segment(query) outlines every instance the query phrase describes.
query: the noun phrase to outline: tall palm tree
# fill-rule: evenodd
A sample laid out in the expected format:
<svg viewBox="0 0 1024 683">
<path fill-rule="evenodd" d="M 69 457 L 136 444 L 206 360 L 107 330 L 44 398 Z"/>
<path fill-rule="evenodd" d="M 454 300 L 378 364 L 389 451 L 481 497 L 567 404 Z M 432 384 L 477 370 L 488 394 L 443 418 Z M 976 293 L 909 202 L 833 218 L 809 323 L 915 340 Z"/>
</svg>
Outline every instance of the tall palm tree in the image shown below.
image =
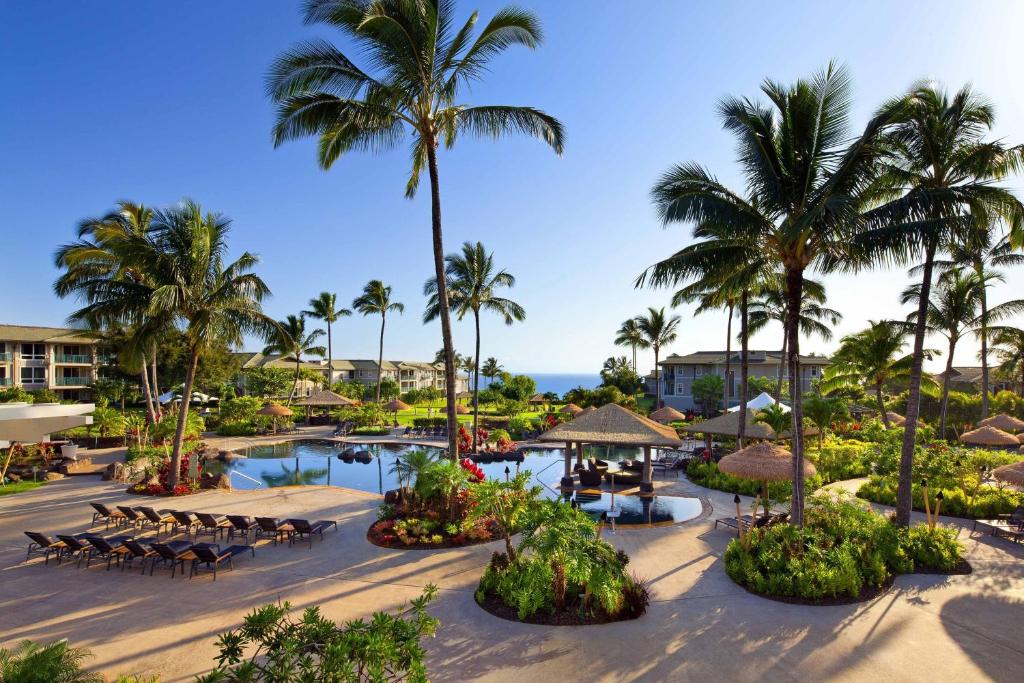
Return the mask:
<svg viewBox="0 0 1024 683">
<path fill-rule="evenodd" d="M 635 318 L 630 318 L 622 323 L 617 331 L 614 342 L 616 346 L 630 347 L 632 352 L 633 372 L 637 373 L 637 348 L 643 349 L 648 348 L 647 342 L 639 329 Z"/>
<path fill-rule="evenodd" d="M 314 355 L 323 356 L 328 352 L 323 346 L 317 344 L 317 340 L 324 335 L 324 331 L 318 328 L 307 332 L 305 315 L 288 315 L 285 320 L 278 322 L 276 328 L 270 337 L 268 345 L 263 350 L 264 354 L 280 354 L 282 359 L 290 357 L 294 360 L 295 370 L 293 382 L 287 403 L 291 404 L 295 396 L 300 378 L 302 355 Z"/>
<path fill-rule="evenodd" d="M 783 283 L 780 279 L 762 290 L 758 298 L 751 302 L 750 307 L 749 334 L 756 334 L 773 322 L 779 322 L 783 328 L 783 341 L 774 398 L 780 400 L 785 366 L 783 360 L 787 354 L 788 341 L 785 334 L 786 310 L 786 296 Z M 804 295 L 799 315 L 799 325 L 801 333 L 806 337 L 815 335 L 827 342 L 832 340 L 832 329 L 829 325 L 836 326 L 842 319 L 842 314 L 838 311 L 825 306 L 826 298 L 824 285 L 818 281 L 807 279 L 804 284 Z"/>
<path fill-rule="evenodd" d="M 380 402 L 383 355 L 384 334 L 387 314 L 394 311 L 401 315 L 404 311 L 404 304 L 391 301 L 392 288 L 379 280 L 371 280 L 364 287 L 362 295 L 353 300 L 352 308 L 364 316 L 371 315 L 381 315 L 381 326 L 379 344 L 378 367 L 375 402 Z"/>
<path fill-rule="evenodd" d="M 55 293 L 62 298 L 82 291 L 82 284 L 95 282 L 99 279 L 119 280 L 129 283 L 142 282 L 147 275 L 137 268 L 128 265 L 119 250 L 124 247 L 126 238 L 147 235 L 152 227 L 154 211 L 145 205 L 124 200 L 117 203 L 116 209 L 99 218 L 88 218 L 78 222 L 78 241 L 60 246 L 55 255 L 55 265 L 64 271 L 54 283 Z M 161 418 L 160 404 L 156 397 L 159 393 L 156 356 L 157 329 L 149 339 L 136 339 L 133 345 L 133 357 L 124 356 L 125 365 L 139 370 L 148 420 L 155 422 Z M 86 321 L 94 330 L 101 331 L 112 326 L 120 326 L 116 319 Z M 122 331 L 129 335 L 138 334 L 138 327 L 127 326 Z M 136 290 L 137 295 L 144 296 L 144 290 Z"/>
<path fill-rule="evenodd" d="M 858 387 L 875 393 L 878 408 L 882 421 L 887 429 L 891 426 L 884 400 L 884 388 L 894 381 L 906 381 L 911 375 L 913 354 L 903 354 L 908 330 L 906 325 L 893 321 L 869 321 L 869 328 L 843 337 L 840 341 L 840 347 L 832 357 L 831 362 L 824 372 L 820 388 L 824 395 L 840 389 Z M 927 377 L 926 382 L 935 383 Z"/>
<path fill-rule="evenodd" d="M 673 307 L 686 303 L 698 303 L 693 315 L 725 309 L 727 313 L 723 400 L 723 406 L 729 407 L 731 389 L 734 383 L 730 377 L 732 354 L 732 326 L 736 308 L 742 297 L 742 292 L 734 288 L 723 287 L 721 277 L 717 274 L 706 276 L 679 290 L 673 295 L 672 302 Z"/>
<path fill-rule="evenodd" d="M 328 387 L 334 383 L 333 368 L 332 325 L 342 317 L 351 316 L 352 310 L 345 308 L 337 308 L 337 297 L 335 293 L 323 291 L 317 298 L 309 300 L 309 310 L 304 310 L 302 314 L 324 321 L 327 326 L 327 355 Z"/>
<path fill-rule="evenodd" d="M 489 357 L 484 363 L 480 371 L 484 377 L 488 378 L 489 382 L 493 382 L 494 378 L 498 376 L 503 370 L 503 366 L 499 363 L 497 359 L 493 357 Z"/>
<path fill-rule="evenodd" d="M 497 105 L 469 106 L 460 101 L 465 89 L 488 73 L 489 61 L 512 46 L 536 47 L 541 41 L 541 25 L 533 13 L 512 7 L 501 9 L 474 38 L 475 12 L 457 30 L 453 19 L 454 3 L 449 0 L 306 0 L 305 22 L 330 25 L 354 41 L 376 73 L 363 70 L 330 43 L 322 40 L 306 42 L 279 56 L 268 74 L 268 92 L 278 106 L 274 137 L 275 146 L 292 139 L 314 136 L 319 139 L 319 163 L 325 170 L 349 150 L 381 151 L 395 147 L 408 135 L 412 145 L 412 167 L 405 194 L 411 198 L 416 192 L 423 169 L 428 171 L 431 193 L 431 226 L 435 277 L 438 282 L 442 334 L 445 350 L 447 409 L 450 452 L 457 453 L 457 424 L 455 408 L 455 369 L 444 258 L 437 149 L 441 145 L 452 147 L 461 133 L 494 138 L 513 132 L 540 138 L 561 155 L 564 144 L 563 126 L 558 120 L 533 107 Z"/>
<path fill-rule="evenodd" d="M 695 237 L 702 227 L 711 224 L 731 231 L 736 243 L 716 253 L 717 259 L 741 263 L 753 243 L 758 247 L 755 253 L 782 267 L 786 284 L 788 353 L 786 359 L 791 377 L 793 469 L 792 520 L 802 527 L 804 503 L 804 473 L 798 314 L 803 300 L 804 274 L 809 267 L 826 270 L 847 262 L 852 233 L 857 230 L 879 152 L 878 136 L 895 112 L 891 106 L 876 114 L 859 134 L 851 136 L 848 121 L 851 105 L 851 86 L 846 70 L 830 64 L 824 71 L 788 86 L 768 80 L 761 87 L 769 101 L 768 105 L 748 98 L 726 98 L 718 104 L 724 127 L 735 135 L 739 146 L 739 163 L 748 183 L 744 193 L 733 192 L 698 164 L 680 164 L 670 169 L 656 183 L 651 193 L 664 223 L 681 222 L 695 224 Z"/>
<path fill-rule="evenodd" d="M 915 326 L 914 348 L 896 502 L 896 524 L 909 526 L 912 501 L 912 467 L 919 414 L 925 338 L 935 259 L 939 251 L 952 244 L 967 243 L 972 222 L 1003 219 L 1014 228 L 1013 240 L 1024 239 L 1021 229 L 1024 208 L 1010 191 L 993 183 L 1020 165 L 1020 149 L 1007 150 L 1001 143 L 983 140 L 995 121 L 993 107 L 965 86 L 951 97 L 932 83 L 917 85 L 900 102 L 891 129 L 883 137 L 888 153 L 881 159 L 876 187 L 893 198 L 870 213 L 874 227 L 858 237 L 861 247 L 856 251 L 868 254 L 886 262 L 914 260 L 923 263 Z"/>
<path fill-rule="evenodd" d="M 998 369 L 1005 376 L 1015 381 L 1019 378 L 1020 393 L 1024 394 L 1024 330 L 1012 327 L 1001 327 L 993 331 L 993 350 L 999 363 Z"/>
<path fill-rule="evenodd" d="M 181 462 L 181 452 L 200 355 L 215 345 L 240 345 L 244 334 L 268 335 L 277 325 L 261 312 L 261 301 L 269 292 L 264 282 L 251 271 L 259 261 L 257 257 L 245 251 L 235 262 L 224 264 L 231 219 L 218 214 L 204 213 L 197 203 L 187 200 L 173 208 L 153 213 L 153 228 L 148 233 L 123 236 L 118 253 L 125 266 L 146 275 L 130 282 L 101 273 L 78 286 L 89 303 L 71 317 L 82 320 L 128 320 L 139 325 L 139 333 L 128 342 L 149 339 L 168 324 L 176 324 L 183 328 L 189 358 L 173 444 L 168 484 L 172 488 L 178 484 Z"/>
<path fill-rule="evenodd" d="M 677 337 L 677 329 L 682 319 L 677 315 L 667 316 L 664 307 L 657 309 L 649 306 L 647 313 L 636 317 L 637 326 L 648 345 L 654 351 L 654 368 L 656 384 L 656 409 L 661 407 L 661 389 L 659 363 L 660 350 L 664 345 L 672 343 Z"/>
<path fill-rule="evenodd" d="M 473 451 L 477 448 L 480 336 L 480 312 L 487 311 L 499 315 L 507 326 L 525 319 L 526 314 L 522 306 L 513 300 L 498 296 L 497 291 L 502 288 L 512 288 L 515 284 L 515 277 L 506 270 L 496 270 L 493 253 L 488 253 L 481 242 L 464 242 L 461 253 L 446 255 L 445 276 L 447 280 L 448 300 L 451 309 L 460 320 L 468 313 L 473 313 L 475 333 L 475 356 L 466 360 L 473 364 L 474 383 L 473 390 L 474 415 L 473 428 Z M 437 279 L 431 278 L 424 284 L 424 294 L 429 299 L 423 316 L 424 324 L 440 316 L 441 303 L 440 290 Z"/>
</svg>

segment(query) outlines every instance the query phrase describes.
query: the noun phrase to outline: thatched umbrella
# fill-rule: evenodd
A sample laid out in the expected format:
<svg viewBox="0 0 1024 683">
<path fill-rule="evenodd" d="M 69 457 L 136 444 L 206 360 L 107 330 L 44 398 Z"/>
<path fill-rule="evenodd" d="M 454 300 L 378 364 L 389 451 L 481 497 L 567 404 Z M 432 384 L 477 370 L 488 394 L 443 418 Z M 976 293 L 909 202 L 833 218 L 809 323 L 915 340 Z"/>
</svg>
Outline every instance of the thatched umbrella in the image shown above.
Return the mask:
<svg viewBox="0 0 1024 683">
<path fill-rule="evenodd" d="M 383 406 L 384 409 L 388 412 L 392 412 L 397 413 L 397 412 L 411 409 L 411 406 L 398 399 L 394 399 Z"/>
<path fill-rule="evenodd" d="M 761 442 L 746 447 L 722 458 L 718 464 L 719 471 L 735 476 L 765 482 L 765 514 L 768 515 L 767 486 L 772 481 L 792 481 L 793 465 L 793 453 L 778 445 L 766 442 Z M 816 471 L 814 464 L 804 459 L 804 478 L 815 477 Z M 760 493 L 755 503 L 755 511 L 760 498 Z"/>
<path fill-rule="evenodd" d="M 649 416 L 649 418 L 661 423 L 666 423 L 685 420 L 685 415 L 670 406 L 666 406 L 653 412 Z"/>
<path fill-rule="evenodd" d="M 999 480 L 1011 484 L 1024 487 L 1024 461 L 1021 461 L 1004 465 L 993 470 L 993 476 Z"/>
<path fill-rule="evenodd" d="M 583 411 L 580 407 L 573 403 L 569 403 L 561 408 L 558 412 L 570 414 L 574 415 L 574 416 Z"/>
<path fill-rule="evenodd" d="M 971 445 L 975 445 L 989 447 L 999 447 L 1016 446 L 1020 443 L 1016 437 L 1006 432 L 991 426 L 986 425 L 965 433 L 961 435 L 960 440 L 964 443 Z"/>
<path fill-rule="evenodd" d="M 287 417 L 293 415 L 293 411 L 287 407 L 274 403 L 267 403 L 258 413 L 258 414 L 272 417 L 273 432 L 276 434 L 278 417 Z"/>
<path fill-rule="evenodd" d="M 458 403 L 455 407 L 455 412 L 458 414 L 467 414 L 472 413 L 470 409 L 464 405 Z"/>
<path fill-rule="evenodd" d="M 997 415 L 978 422 L 980 426 L 990 426 L 1006 432 L 1013 433 L 1024 431 L 1024 421 L 1004 413 Z"/>
<path fill-rule="evenodd" d="M 577 419 L 582 416 L 593 412 L 598 409 L 593 406 L 588 406 L 575 415 Z"/>
</svg>

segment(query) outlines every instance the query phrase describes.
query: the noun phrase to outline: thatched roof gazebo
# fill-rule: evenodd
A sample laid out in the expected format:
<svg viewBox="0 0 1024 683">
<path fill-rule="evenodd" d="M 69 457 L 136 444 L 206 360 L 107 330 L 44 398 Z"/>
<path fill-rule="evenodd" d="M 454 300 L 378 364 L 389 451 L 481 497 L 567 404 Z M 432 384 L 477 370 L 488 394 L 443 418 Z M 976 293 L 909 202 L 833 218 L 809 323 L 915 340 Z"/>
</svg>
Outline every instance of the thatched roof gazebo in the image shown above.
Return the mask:
<svg viewBox="0 0 1024 683">
<path fill-rule="evenodd" d="M 1020 443 L 1016 437 L 1006 432 L 991 426 L 986 425 L 971 431 L 966 432 L 960 436 L 960 441 L 966 444 L 986 447 L 999 448 L 1014 446 L 1018 446 Z"/>
<path fill-rule="evenodd" d="M 660 423 L 667 423 L 685 420 L 685 415 L 670 406 L 665 406 L 653 412 L 649 415 L 649 418 Z"/>
<path fill-rule="evenodd" d="M 541 405 L 545 404 L 549 402 L 547 398 L 541 393 L 536 393 L 528 400 L 528 404 Z"/>
<path fill-rule="evenodd" d="M 564 472 L 561 482 L 562 489 L 572 490 L 574 486 L 571 467 L 572 454 L 575 449 L 577 465 L 582 465 L 584 443 L 612 445 L 643 448 L 644 463 L 640 489 L 641 495 L 653 496 L 653 488 L 651 468 L 651 447 L 676 448 L 682 443 L 673 429 L 630 411 L 616 404 L 607 404 L 571 421 L 557 426 L 543 433 L 538 440 L 548 442 L 566 442 Z"/>
<path fill-rule="evenodd" d="M 356 405 L 357 402 L 346 397 L 329 390 L 322 389 L 312 393 L 309 396 L 301 398 L 295 401 L 295 405 L 307 407 L 339 407 Z"/>
<path fill-rule="evenodd" d="M 979 426 L 990 426 L 1005 432 L 1014 433 L 1024 431 L 1024 421 L 1004 413 L 979 421 Z"/>
<path fill-rule="evenodd" d="M 1024 461 L 1021 461 L 1004 465 L 993 470 L 992 474 L 997 480 L 1017 486 L 1024 487 Z"/>
<path fill-rule="evenodd" d="M 561 408 L 558 412 L 565 413 L 575 415 L 582 412 L 582 408 L 577 405 L 573 403 L 569 403 Z"/>
<path fill-rule="evenodd" d="M 262 409 L 258 411 L 258 414 L 272 417 L 273 432 L 276 434 L 277 428 L 277 419 L 280 417 L 287 417 L 293 415 L 293 410 L 279 404 L 271 403 L 267 403 Z"/>
<path fill-rule="evenodd" d="M 383 407 L 385 411 L 390 412 L 397 413 L 397 412 L 411 409 L 411 406 L 398 399 L 395 399 L 385 404 Z"/>
<path fill-rule="evenodd" d="M 589 406 L 585 408 L 575 415 L 575 420 L 582 416 L 593 412 L 597 410 L 597 408 L 593 406 Z"/>
<path fill-rule="evenodd" d="M 739 426 L 739 412 L 731 412 L 706 420 L 681 427 L 683 431 L 693 433 L 700 433 L 706 436 L 714 435 L 736 437 Z M 754 415 L 752 411 L 747 411 L 745 437 L 756 439 L 773 439 L 777 438 L 775 431 L 768 425 L 754 421 Z"/>
</svg>

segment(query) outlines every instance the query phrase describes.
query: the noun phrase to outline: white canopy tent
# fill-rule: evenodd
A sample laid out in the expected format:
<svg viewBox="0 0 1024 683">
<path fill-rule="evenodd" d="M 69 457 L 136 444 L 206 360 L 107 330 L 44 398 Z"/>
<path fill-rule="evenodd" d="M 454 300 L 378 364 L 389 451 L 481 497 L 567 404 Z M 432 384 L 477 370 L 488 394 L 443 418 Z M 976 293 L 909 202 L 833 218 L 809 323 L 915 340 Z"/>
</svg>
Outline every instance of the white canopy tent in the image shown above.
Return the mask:
<svg viewBox="0 0 1024 683">
<path fill-rule="evenodd" d="M 191 403 L 195 403 L 204 404 L 219 401 L 219 399 L 197 391 L 192 393 Z M 167 392 L 157 397 L 160 404 L 164 405 L 171 402 L 177 402 L 181 400 L 181 392 Z"/>
<path fill-rule="evenodd" d="M 758 411 L 763 410 L 774 404 L 778 404 L 784 412 L 789 412 L 790 408 L 784 404 L 775 400 L 770 394 L 763 392 L 748 402 L 747 405 L 748 410 L 753 410 Z M 738 412 L 741 406 L 735 406 L 728 409 L 728 412 Z"/>
<path fill-rule="evenodd" d="M 9 447 L 11 442 L 36 443 L 50 440 L 51 434 L 75 427 L 89 425 L 93 422 L 92 416 L 87 414 L 95 410 L 95 404 L 42 404 L 9 403 L 0 405 L 0 447 L 4 448 Z"/>
</svg>

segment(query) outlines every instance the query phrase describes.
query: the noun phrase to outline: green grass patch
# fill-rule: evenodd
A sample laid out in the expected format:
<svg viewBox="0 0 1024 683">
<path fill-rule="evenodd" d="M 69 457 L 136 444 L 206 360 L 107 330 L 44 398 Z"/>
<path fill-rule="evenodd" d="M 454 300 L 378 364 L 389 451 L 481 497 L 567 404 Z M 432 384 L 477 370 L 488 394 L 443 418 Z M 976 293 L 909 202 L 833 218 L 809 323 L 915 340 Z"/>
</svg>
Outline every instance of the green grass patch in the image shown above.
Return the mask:
<svg viewBox="0 0 1024 683">
<path fill-rule="evenodd" d="M 35 489 L 42 486 L 47 482 L 38 481 L 25 480 L 14 483 L 8 483 L 4 486 L 0 486 L 0 496 L 11 495 Z"/>
</svg>

